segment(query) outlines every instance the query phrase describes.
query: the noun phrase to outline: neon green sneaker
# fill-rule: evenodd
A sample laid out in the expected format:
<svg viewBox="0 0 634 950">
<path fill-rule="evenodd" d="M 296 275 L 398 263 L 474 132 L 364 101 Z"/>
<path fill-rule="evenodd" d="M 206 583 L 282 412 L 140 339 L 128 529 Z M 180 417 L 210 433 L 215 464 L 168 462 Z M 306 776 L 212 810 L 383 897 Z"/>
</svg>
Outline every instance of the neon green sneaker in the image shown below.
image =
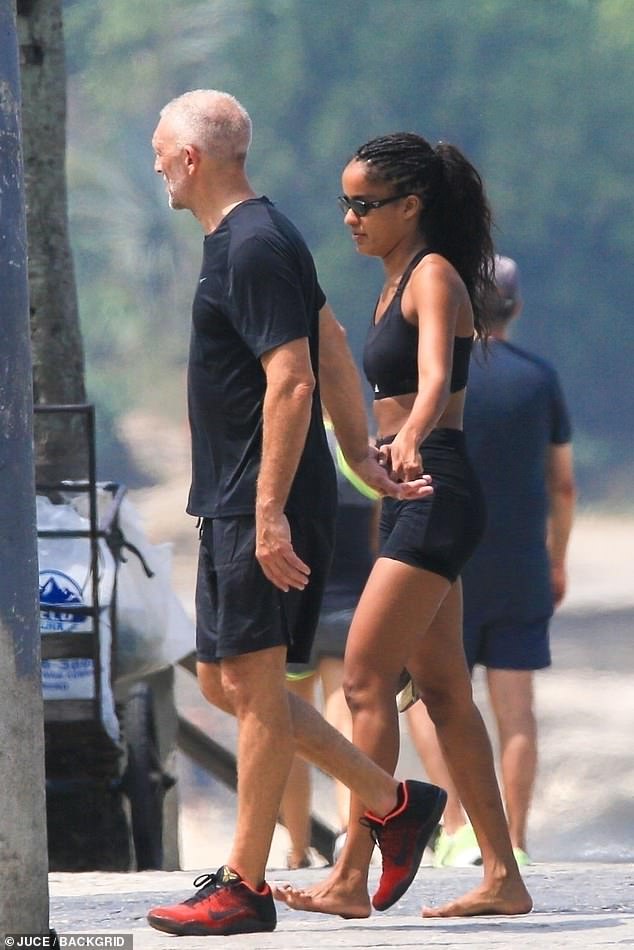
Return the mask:
<svg viewBox="0 0 634 950">
<path fill-rule="evenodd" d="M 482 864 L 481 854 L 474 831 L 470 823 L 466 823 L 452 835 L 447 835 L 443 829 L 434 853 L 434 867 L 462 867 L 477 866 Z"/>
<path fill-rule="evenodd" d="M 522 849 L 518 847 L 514 847 L 513 851 L 517 864 L 519 868 L 532 865 L 532 861 L 527 853 Z"/>
<path fill-rule="evenodd" d="M 434 846 L 432 860 L 432 866 L 437 868 L 443 866 L 453 844 L 453 837 L 445 832 L 444 828 L 441 828 Z"/>
</svg>

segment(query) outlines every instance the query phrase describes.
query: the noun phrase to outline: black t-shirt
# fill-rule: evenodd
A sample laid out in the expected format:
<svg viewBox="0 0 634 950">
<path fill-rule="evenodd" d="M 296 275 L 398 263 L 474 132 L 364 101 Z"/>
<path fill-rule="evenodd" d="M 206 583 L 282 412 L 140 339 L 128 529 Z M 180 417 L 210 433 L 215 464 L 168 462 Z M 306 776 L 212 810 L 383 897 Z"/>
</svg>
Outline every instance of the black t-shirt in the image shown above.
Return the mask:
<svg viewBox="0 0 634 950">
<path fill-rule="evenodd" d="M 188 401 L 192 443 L 192 482 L 187 510 L 192 515 L 212 518 L 253 513 L 261 454 L 262 410 L 267 380 L 259 358 L 273 348 L 307 336 L 313 372 L 317 378 L 319 311 L 325 302 L 311 255 L 297 228 L 264 197 L 244 201 L 225 216 L 216 230 L 205 237 L 202 268 L 194 302 L 188 373 Z M 330 506 L 336 490 L 333 467 L 324 431 L 318 390 L 316 386 L 307 440 L 287 502 L 287 511 L 300 511 L 322 499 Z"/>
</svg>

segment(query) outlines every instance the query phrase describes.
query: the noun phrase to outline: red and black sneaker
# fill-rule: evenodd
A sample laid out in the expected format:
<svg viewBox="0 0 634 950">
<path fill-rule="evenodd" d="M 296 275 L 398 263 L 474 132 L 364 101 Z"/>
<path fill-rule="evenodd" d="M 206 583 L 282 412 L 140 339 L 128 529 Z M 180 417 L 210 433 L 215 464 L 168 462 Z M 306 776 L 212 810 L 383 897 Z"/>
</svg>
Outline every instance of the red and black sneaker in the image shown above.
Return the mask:
<svg viewBox="0 0 634 950">
<path fill-rule="evenodd" d="M 258 891 L 254 890 L 235 872 L 227 866 L 223 866 L 214 874 L 202 874 L 194 880 L 194 886 L 200 888 L 194 896 L 178 904 L 153 908 L 147 915 L 148 923 L 157 930 L 174 935 L 185 936 L 228 935 L 274 931 L 276 924 L 276 911 L 270 887 L 266 884 Z"/>
<path fill-rule="evenodd" d="M 372 835 L 381 852 L 383 868 L 379 886 L 372 898 L 372 905 L 376 910 L 384 911 L 394 904 L 406 891 L 416 875 L 426 846 L 443 813 L 447 799 L 447 793 L 437 786 L 423 782 L 407 780 L 399 785 L 399 799 L 396 809 L 381 819 L 367 811 L 361 822 L 369 827 Z"/>
</svg>

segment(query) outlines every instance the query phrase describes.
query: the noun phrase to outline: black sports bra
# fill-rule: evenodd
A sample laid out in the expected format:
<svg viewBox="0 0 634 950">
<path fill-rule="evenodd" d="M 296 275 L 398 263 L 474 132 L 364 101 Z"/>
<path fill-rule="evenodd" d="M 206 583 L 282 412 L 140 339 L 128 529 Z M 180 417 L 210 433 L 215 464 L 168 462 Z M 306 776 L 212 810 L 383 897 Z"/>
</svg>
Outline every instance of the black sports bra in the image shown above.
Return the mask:
<svg viewBox="0 0 634 950">
<path fill-rule="evenodd" d="M 405 320 L 401 308 L 402 293 L 414 269 L 424 256 L 433 253 L 432 249 L 424 249 L 416 254 L 409 263 L 403 274 L 393 297 L 380 320 L 376 323 L 373 315 L 365 343 L 363 355 L 363 367 L 367 378 L 373 388 L 375 400 L 418 392 L 418 327 Z M 449 392 L 454 393 L 466 388 L 473 337 L 455 336 L 454 340 L 452 370 Z"/>
</svg>

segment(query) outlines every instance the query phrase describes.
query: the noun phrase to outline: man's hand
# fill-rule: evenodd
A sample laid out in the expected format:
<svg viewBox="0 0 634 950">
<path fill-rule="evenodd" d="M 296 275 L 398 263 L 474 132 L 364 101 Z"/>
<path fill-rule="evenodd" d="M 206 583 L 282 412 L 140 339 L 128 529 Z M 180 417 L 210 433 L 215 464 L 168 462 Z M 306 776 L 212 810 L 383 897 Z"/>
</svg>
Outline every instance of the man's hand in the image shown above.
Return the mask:
<svg viewBox="0 0 634 950">
<path fill-rule="evenodd" d="M 424 474 L 414 479 L 404 482 L 397 482 L 388 472 L 378 459 L 374 448 L 370 447 L 368 456 L 360 462 L 353 463 L 349 461 L 350 466 L 363 481 L 382 495 L 386 495 L 403 500 L 414 500 L 430 496 L 433 492 L 430 476 Z"/>
<path fill-rule="evenodd" d="M 266 577 L 277 587 L 287 593 L 291 587 L 302 591 L 307 585 L 311 569 L 295 554 L 292 546 L 289 522 L 283 513 L 277 514 L 256 512 L 256 557 Z"/>
</svg>

